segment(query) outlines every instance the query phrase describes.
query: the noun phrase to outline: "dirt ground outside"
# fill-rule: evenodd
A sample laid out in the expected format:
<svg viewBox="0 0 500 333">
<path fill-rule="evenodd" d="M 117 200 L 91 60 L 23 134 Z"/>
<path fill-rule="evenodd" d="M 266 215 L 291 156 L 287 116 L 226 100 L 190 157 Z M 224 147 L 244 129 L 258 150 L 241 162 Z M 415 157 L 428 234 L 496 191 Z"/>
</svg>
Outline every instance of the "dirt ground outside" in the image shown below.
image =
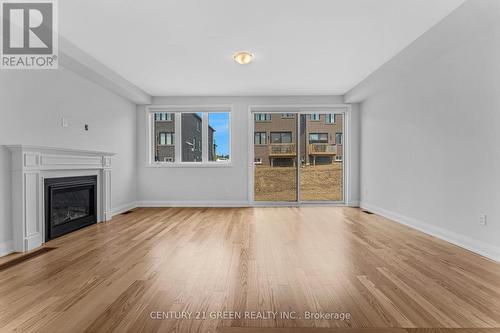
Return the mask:
<svg viewBox="0 0 500 333">
<path fill-rule="evenodd" d="M 306 166 L 301 167 L 301 200 L 306 201 L 343 201 L 343 180 L 342 163 L 335 163 L 328 165 Z M 255 201 L 296 201 L 296 171 L 294 167 L 276 167 L 256 165 L 254 183 L 255 188 L 254 197 Z"/>
</svg>

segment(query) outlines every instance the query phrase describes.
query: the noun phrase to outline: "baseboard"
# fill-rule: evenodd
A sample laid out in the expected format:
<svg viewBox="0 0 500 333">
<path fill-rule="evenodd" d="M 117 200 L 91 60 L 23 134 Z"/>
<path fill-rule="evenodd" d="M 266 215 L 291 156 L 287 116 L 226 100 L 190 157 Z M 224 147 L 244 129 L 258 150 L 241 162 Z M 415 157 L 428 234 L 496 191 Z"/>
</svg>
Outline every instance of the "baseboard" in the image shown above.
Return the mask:
<svg viewBox="0 0 500 333">
<path fill-rule="evenodd" d="M 461 234 L 426 223 L 410 217 L 405 216 L 365 202 L 361 202 L 360 207 L 374 213 L 394 221 L 425 233 L 458 246 L 483 256 L 500 263 L 500 248 L 476 239 L 471 238 Z"/>
<path fill-rule="evenodd" d="M 137 203 L 137 207 L 249 207 L 249 203 L 246 201 L 142 201 Z"/>
<path fill-rule="evenodd" d="M 7 241 L 1 242 L 0 243 L 0 257 L 14 252 L 14 245 L 12 240 Z"/>
<path fill-rule="evenodd" d="M 353 200 L 349 202 L 348 202 L 346 206 L 355 208 L 360 207 L 360 201 L 358 200 Z"/>
<path fill-rule="evenodd" d="M 112 215 L 113 217 L 117 215 L 121 214 L 125 212 L 138 207 L 138 206 L 137 202 L 133 202 L 114 208 L 112 211 Z"/>
</svg>

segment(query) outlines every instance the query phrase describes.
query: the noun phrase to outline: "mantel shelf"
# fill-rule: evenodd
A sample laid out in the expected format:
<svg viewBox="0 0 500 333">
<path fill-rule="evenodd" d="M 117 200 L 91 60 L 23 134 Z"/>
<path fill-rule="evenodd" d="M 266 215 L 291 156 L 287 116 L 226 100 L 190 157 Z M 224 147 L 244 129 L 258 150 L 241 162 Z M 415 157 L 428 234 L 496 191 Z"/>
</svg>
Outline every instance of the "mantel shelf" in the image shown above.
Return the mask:
<svg viewBox="0 0 500 333">
<path fill-rule="evenodd" d="M 97 151 L 80 149 L 53 147 L 40 146 L 30 145 L 23 145 L 19 144 L 17 145 L 6 145 L 7 148 L 12 151 L 15 150 L 23 150 L 28 151 L 49 153 L 70 154 L 74 154 L 92 156 L 113 156 L 116 154 L 112 152 Z"/>
</svg>

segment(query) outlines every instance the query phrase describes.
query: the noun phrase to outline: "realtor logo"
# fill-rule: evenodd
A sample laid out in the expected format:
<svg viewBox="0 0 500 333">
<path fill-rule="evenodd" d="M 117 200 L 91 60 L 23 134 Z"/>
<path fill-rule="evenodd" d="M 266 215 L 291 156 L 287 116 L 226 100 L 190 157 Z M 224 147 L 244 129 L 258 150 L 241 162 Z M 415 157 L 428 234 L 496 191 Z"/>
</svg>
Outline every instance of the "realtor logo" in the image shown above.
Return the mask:
<svg viewBox="0 0 500 333">
<path fill-rule="evenodd" d="M 0 68 L 5 69 L 56 69 L 58 65 L 57 47 L 58 37 L 56 29 L 57 25 L 56 4 L 54 0 L 37 1 L 37 0 L 26 1 L 14 0 L 0 0 L 0 10 L 2 35 L 1 48 L 1 59 Z"/>
</svg>

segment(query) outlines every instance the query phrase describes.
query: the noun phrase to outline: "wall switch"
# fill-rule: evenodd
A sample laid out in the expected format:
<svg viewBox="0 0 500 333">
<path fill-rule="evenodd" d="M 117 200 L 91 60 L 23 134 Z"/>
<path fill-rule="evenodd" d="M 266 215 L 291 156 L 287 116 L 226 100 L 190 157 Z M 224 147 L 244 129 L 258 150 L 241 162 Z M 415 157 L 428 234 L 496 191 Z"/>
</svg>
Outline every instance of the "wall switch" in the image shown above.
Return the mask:
<svg viewBox="0 0 500 333">
<path fill-rule="evenodd" d="M 481 214 L 479 220 L 480 225 L 485 226 L 487 225 L 487 216 L 485 214 Z"/>
<path fill-rule="evenodd" d="M 66 128 L 69 126 L 66 118 L 62 117 L 64 118 L 61 118 L 61 127 Z"/>
</svg>

